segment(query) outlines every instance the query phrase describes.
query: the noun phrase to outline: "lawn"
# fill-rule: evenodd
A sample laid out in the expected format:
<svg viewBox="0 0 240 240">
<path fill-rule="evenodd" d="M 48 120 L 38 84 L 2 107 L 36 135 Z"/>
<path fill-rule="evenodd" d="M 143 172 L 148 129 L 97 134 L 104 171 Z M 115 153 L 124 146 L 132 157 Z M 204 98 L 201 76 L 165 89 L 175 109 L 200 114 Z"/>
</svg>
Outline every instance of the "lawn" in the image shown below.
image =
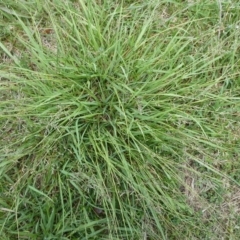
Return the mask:
<svg viewBox="0 0 240 240">
<path fill-rule="evenodd" d="M 238 0 L 197 0 L 193 1 L 155 0 L 61 0 L 36 0 L 28 1 L 0 0 L 0 235 L 2 240 L 26 239 L 33 240 L 101 239 L 110 240 L 234 240 L 240 239 L 240 19 L 240 5 Z"/>
</svg>

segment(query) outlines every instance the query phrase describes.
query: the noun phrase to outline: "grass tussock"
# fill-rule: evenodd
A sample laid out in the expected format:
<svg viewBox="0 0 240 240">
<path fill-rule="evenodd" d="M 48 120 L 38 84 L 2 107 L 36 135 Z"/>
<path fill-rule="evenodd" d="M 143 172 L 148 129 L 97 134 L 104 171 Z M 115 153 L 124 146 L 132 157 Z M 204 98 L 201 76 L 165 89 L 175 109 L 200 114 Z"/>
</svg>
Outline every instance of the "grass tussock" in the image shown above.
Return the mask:
<svg viewBox="0 0 240 240">
<path fill-rule="evenodd" d="M 4 239 L 217 239 L 223 236 L 227 239 L 239 239 L 239 222 L 237 200 L 232 195 L 239 196 L 239 92 L 240 88 L 239 69 L 239 7 L 237 1 L 205 1 L 182 3 L 171 1 L 82 1 L 36 1 L 32 3 L 12 2 L 0 5 L 1 26 L 0 37 L 0 124 L 1 128 L 0 155 L 0 232 Z"/>
</svg>

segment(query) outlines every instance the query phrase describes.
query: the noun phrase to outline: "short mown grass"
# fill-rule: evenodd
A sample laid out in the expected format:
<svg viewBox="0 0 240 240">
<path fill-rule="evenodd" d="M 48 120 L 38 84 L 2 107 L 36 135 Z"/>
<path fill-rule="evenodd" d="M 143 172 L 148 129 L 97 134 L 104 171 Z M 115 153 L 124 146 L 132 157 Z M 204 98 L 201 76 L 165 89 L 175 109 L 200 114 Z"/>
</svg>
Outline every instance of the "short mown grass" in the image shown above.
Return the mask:
<svg viewBox="0 0 240 240">
<path fill-rule="evenodd" d="M 239 211 L 240 191 L 239 187 L 240 101 L 239 53 L 240 41 L 240 6 L 238 1 L 160 1 L 156 0 L 146 1 L 84 1 L 37 0 L 30 2 L 25 1 L 0 3 L 0 132 L 0 239 L 150 239 L 239 239 L 240 225 Z"/>
</svg>

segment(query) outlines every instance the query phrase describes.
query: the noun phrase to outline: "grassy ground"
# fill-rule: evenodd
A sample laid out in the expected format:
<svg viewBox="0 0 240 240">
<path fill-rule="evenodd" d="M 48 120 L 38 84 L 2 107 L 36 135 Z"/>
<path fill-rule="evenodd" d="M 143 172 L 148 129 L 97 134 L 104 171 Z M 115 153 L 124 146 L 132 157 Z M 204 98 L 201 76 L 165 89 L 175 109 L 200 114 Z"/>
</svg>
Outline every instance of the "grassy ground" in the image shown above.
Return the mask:
<svg viewBox="0 0 240 240">
<path fill-rule="evenodd" d="M 0 1 L 0 204 L 0 235 L 2 240 L 23 239 L 130 239 L 134 240 L 185 239 L 240 239 L 240 125 L 239 121 L 240 113 L 240 5 L 237 0 L 165 1 L 156 0 L 142 1 L 81 0 L 75 1 L 46 0 L 18 1 Z"/>
</svg>

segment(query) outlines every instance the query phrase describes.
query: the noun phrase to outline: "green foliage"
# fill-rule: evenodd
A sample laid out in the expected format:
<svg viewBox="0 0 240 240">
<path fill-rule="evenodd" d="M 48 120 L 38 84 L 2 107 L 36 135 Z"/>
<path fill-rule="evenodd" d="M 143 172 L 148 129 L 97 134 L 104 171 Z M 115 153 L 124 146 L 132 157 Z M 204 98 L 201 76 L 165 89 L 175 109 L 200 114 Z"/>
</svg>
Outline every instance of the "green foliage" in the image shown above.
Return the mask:
<svg viewBox="0 0 240 240">
<path fill-rule="evenodd" d="M 224 204 L 225 196 L 239 183 L 238 170 L 231 171 L 232 167 L 238 168 L 237 160 L 239 136 L 236 132 L 238 128 L 239 104 L 238 31 L 228 30 L 228 26 L 238 26 L 234 19 L 240 14 L 229 4 L 212 1 L 186 4 L 173 1 L 150 1 L 148 5 L 143 1 L 42 1 L 2 4 L 0 8 L 3 22 L 7 23 L 0 36 L 1 57 L 4 61 L 0 65 L 0 123 L 1 129 L 0 154 L 0 233 L 7 239 L 161 239 L 216 239 L 220 236 L 232 237 L 239 220 L 230 221 L 227 227 L 224 215 L 221 222 L 222 229 L 213 231 L 218 223 L 219 213 L 216 208 Z M 228 181 L 228 188 L 223 184 Z M 226 155 L 229 159 L 224 161 Z"/>
</svg>

